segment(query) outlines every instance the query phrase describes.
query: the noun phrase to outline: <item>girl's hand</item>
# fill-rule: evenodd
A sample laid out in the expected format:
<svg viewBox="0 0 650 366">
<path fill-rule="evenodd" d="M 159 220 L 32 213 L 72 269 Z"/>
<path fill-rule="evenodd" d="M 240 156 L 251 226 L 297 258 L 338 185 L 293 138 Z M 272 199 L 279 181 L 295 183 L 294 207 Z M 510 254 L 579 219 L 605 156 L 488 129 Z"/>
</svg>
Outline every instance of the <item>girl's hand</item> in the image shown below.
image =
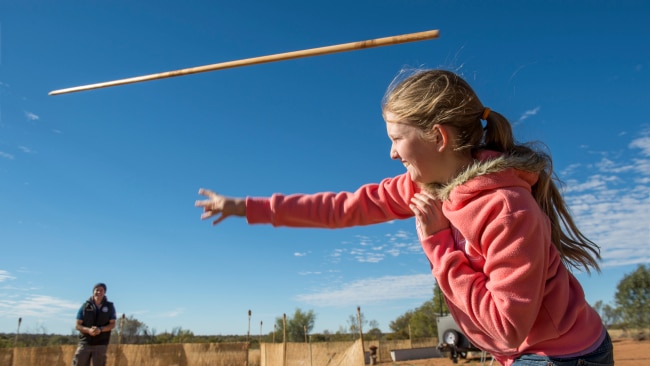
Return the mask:
<svg viewBox="0 0 650 366">
<path fill-rule="evenodd" d="M 436 199 L 428 192 L 423 191 L 415 194 L 411 201 L 410 207 L 414 214 L 417 220 L 416 225 L 418 230 L 418 234 L 421 240 L 451 226 L 450 225 L 449 220 L 443 215 L 441 207 L 442 205 L 442 201 Z"/>
<path fill-rule="evenodd" d="M 203 207 L 203 213 L 201 216 L 202 221 L 216 216 L 217 218 L 211 223 L 215 225 L 219 223 L 229 216 L 239 216 L 243 217 L 246 216 L 246 210 L 245 199 L 239 198 L 232 198 L 223 196 L 209 190 L 201 188 L 198 193 L 207 197 L 209 199 L 203 200 L 198 200 L 194 203 L 196 207 Z"/>
</svg>

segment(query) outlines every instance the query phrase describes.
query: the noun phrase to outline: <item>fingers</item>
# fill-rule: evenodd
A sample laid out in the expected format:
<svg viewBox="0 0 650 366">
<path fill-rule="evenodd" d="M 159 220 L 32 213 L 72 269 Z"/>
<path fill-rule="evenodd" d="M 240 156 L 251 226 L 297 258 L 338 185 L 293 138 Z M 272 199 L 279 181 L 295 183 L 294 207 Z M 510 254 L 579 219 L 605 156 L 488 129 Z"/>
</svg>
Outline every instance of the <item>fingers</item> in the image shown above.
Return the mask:
<svg viewBox="0 0 650 366">
<path fill-rule="evenodd" d="M 212 222 L 212 224 L 213 226 L 218 224 L 222 221 L 228 216 L 225 215 L 221 215 L 221 216 Z"/>
<path fill-rule="evenodd" d="M 198 194 L 202 195 L 208 198 L 209 200 L 198 201 L 198 199 L 194 205 L 199 206 L 199 202 L 203 203 L 208 202 L 215 199 L 219 197 L 217 193 L 207 189 L 201 188 L 200 188 L 198 192 Z"/>
<path fill-rule="evenodd" d="M 195 206 L 198 207 L 203 207 L 207 210 L 210 206 L 213 210 L 216 209 L 218 204 L 217 200 L 220 196 L 216 193 L 210 190 L 201 188 L 198 193 L 207 197 L 209 199 L 205 200 L 196 200 L 195 202 Z"/>
<path fill-rule="evenodd" d="M 433 196 L 427 193 L 416 193 L 412 199 L 410 207 L 414 214 L 420 218 L 423 218 L 423 216 L 427 216 L 434 215 L 437 207 L 436 205 L 437 201 Z"/>
<path fill-rule="evenodd" d="M 244 199 L 226 197 L 207 189 L 202 188 L 197 192 L 201 195 L 205 196 L 208 199 L 198 200 L 195 201 L 195 206 L 204 208 L 201 217 L 202 220 L 209 219 L 213 219 L 212 224 L 216 225 L 228 217 L 233 216 L 245 216 L 246 212 L 245 203 Z"/>
<path fill-rule="evenodd" d="M 217 195 L 216 193 L 208 189 L 200 188 L 198 193 L 207 197 L 212 198 Z"/>
<path fill-rule="evenodd" d="M 200 218 L 203 220 L 208 219 L 218 214 L 219 213 L 215 212 L 209 210 L 205 210 L 202 214 Z"/>
<path fill-rule="evenodd" d="M 195 202 L 195 206 L 198 207 L 203 207 L 207 205 L 209 201 L 205 200 L 196 200 Z"/>
<path fill-rule="evenodd" d="M 209 201 L 203 205 L 203 212 L 201 216 L 201 219 L 207 219 L 220 214 L 224 215 L 223 214 L 222 210 L 217 203 L 211 202 Z"/>
<path fill-rule="evenodd" d="M 422 206 L 430 206 L 435 205 L 437 201 L 434 196 L 427 192 L 423 192 L 419 193 L 416 193 L 412 199 L 411 201 L 415 203 L 417 203 Z"/>
<path fill-rule="evenodd" d="M 215 225 L 219 223 L 225 219 L 229 215 L 226 215 L 222 212 L 223 208 L 223 204 L 220 199 L 221 196 L 214 192 L 208 189 L 200 188 L 198 193 L 208 198 L 204 200 L 195 200 L 195 206 L 204 208 L 200 218 L 203 220 L 214 218 L 216 215 L 216 219 L 213 220 L 212 224 Z"/>
<path fill-rule="evenodd" d="M 416 217 L 418 234 L 422 238 L 431 235 L 449 226 L 449 222 L 444 215 L 441 208 L 442 202 L 429 193 L 425 192 L 417 193 L 412 197 L 410 207 Z"/>
</svg>

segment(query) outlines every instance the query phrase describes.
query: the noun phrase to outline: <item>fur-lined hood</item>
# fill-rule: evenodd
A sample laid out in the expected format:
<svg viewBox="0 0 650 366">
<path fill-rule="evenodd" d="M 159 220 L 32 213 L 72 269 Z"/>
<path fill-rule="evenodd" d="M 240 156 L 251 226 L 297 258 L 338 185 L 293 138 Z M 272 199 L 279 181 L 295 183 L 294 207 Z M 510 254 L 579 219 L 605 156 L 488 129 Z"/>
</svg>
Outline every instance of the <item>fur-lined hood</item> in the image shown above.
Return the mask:
<svg viewBox="0 0 650 366">
<path fill-rule="evenodd" d="M 543 156 L 537 155 L 531 155 L 521 156 L 509 155 L 492 151 L 484 150 L 477 153 L 474 163 L 469 166 L 453 180 L 449 183 L 445 185 L 430 185 L 425 188 L 431 191 L 440 199 L 444 201 L 450 199 L 451 192 L 469 181 L 478 177 L 491 175 L 495 173 L 503 172 L 509 169 L 514 169 L 513 173 L 525 181 L 532 187 L 536 182 L 540 171 L 545 169 L 548 163 Z M 489 179 L 493 183 L 491 186 L 509 183 L 502 180 L 497 181 Z"/>
</svg>

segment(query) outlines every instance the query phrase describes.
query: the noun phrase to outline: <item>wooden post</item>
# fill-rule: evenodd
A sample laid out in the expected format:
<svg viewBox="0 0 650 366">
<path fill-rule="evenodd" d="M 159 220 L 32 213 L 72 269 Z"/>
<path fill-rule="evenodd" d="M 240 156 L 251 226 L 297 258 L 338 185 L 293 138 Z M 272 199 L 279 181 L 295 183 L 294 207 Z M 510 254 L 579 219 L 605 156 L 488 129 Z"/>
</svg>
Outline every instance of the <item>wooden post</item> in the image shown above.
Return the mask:
<svg viewBox="0 0 650 366">
<path fill-rule="evenodd" d="M 286 366 L 287 364 L 287 356 L 286 352 L 287 348 L 286 337 L 286 313 L 284 313 L 283 316 L 283 366 Z"/>
<path fill-rule="evenodd" d="M 247 341 L 247 347 L 246 362 L 246 366 L 248 366 L 249 362 L 249 356 L 251 344 L 250 339 L 250 327 L 251 315 L 252 313 L 250 309 L 248 311 L 248 322 Z"/>
<path fill-rule="evenodd" d="M 125 315 L 124 313 L 123 313 L 120 320 L 118 338 L 118 344 L 121 344 L 123 331 L 124 331 Z"/>
<path fill-rule="evenodd" d="M 250 325 L 251 315 L 252 313 L 250 309 L 248 311 L 248 325 L 247 338 L 247 342 L 250 342 Z"/>
<path fill-rule="evenodd" d="M 21 324 L 22 320 L 21 316 L 20 318 L 19 316 L 17 330 L 16 332 L 14 344 L 14 347 L 17 347 L 19 334 Z"/>
<path fill-rule="evenodd" d="M 266 346 L 264 349 L 264 355 L 262 355 L 262 333 L 263 335 L 262 328 L 263 323 L 264 322 L 260 321 L 260 336 L 259 340 L 260 354 L 260 363 L 261 361 L 263 356 L 264 363 L 266 366 Z"/>
<path fill-rule="evenodd" d="M 119 326 L 118 331 L 117 329 L 118 337 L 116 348 L 116 353 L 114 357 L 115 359 L 115 366 L 119 366 L 120 356 L 120 350 L 122 338 L 122 334 L 124 325 L 125 318 L 125 314 L 123 313 L 120 319 Z"/>
<path fill-rule="evenodd" d="M 357 316 L 359 329 L 359 333 L 361 344 L 362 354 L 364 358 L 364 365 L 365 363 L 365 349 L 363 335 L 362 328 L 361 315 L 360 308 L 358 305 L 357 310 Z"/>
<path fill-rule="evenodd" d="M 312 337 L 313 336 L 309 335 L 309 346 L 310 362 L 310 366 L 313 366 L 312 347 L 312 343 L 311 345 Z"/>
</svg>

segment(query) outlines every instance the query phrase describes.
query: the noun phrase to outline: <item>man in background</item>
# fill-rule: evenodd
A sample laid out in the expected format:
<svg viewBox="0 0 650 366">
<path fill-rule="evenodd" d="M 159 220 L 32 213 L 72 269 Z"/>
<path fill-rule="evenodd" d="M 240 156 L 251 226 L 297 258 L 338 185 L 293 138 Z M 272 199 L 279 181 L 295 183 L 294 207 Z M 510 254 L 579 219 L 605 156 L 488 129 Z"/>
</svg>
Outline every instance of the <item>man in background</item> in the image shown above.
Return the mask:
<svg viewBox="0 0 650 366">
<path fill-rule="evenodd" d="M 80 332 L 79 339 L 79 344 L 74 356 L 72 366 L 90 366 L 91 358 L 93 366 L 105 366 L 107 349 L 110 341 L 111 331 L 115 326 L 116 322 L 116 311 L 113 303 L 108 301 L 107 297 L 105 296 L 107 287 L 104 283 L 97 283 L 93 288 L 93 295 L 82 305 L 77 314 L 76 329 Z"/>
</svg>

